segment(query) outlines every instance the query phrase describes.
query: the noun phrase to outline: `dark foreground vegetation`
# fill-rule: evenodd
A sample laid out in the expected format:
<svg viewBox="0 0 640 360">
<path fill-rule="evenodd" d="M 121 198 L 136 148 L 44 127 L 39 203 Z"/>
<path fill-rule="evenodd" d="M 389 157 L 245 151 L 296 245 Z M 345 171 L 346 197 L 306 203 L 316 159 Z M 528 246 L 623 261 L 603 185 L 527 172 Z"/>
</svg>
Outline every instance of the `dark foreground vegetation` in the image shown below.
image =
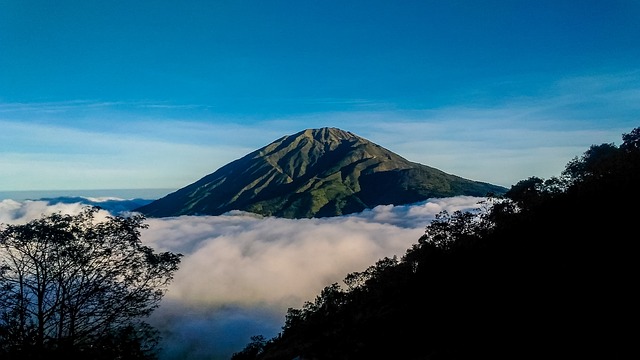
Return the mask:
<svg viewBox="0 0 640 360">
<path fill-rule="evenodd" d="M 363 272 L 350 274 L 344 280 L 345 289 L 336 283 L 323 289 L 313 302 L 308 302 L 300 309 L 289 309 L 281 334 L 271 339 L 255 335 L 246 347 L 232 356 L 232 360 L 253 359 L 422 359 L 624 358 L 637 356 L 635 333 L 638 303 L 638 236 L 640 188 L 640 127 L 622 136 L 622 145 L 607 144 L 593 145 L 581 156 L 569 162 L 560 176 L 546 179 L 534 177 L 518 182 L 503 196 L 490 198 L 482 212 L 441 213 L 426 229 L 425 233 L 402 258 L 383 258 Z"/>
<path fill-rule="evenodd" d="M 98 208 L 88 207 L 78 215 L 51 214 L 21 225 L 0 226 L 0 360 L 22 360 L 59 358 L 68 359 L 110 360 L 121 359 L 155 359 L 159 339 L 157 331 L 143 321 L 157 307 L 177 269 L 181 255 L 167 252 L 155 253 L 152 249 L 141 244 L 139 230 L 146 227 L 143 216 L 96 218 Z"/>
</svg>

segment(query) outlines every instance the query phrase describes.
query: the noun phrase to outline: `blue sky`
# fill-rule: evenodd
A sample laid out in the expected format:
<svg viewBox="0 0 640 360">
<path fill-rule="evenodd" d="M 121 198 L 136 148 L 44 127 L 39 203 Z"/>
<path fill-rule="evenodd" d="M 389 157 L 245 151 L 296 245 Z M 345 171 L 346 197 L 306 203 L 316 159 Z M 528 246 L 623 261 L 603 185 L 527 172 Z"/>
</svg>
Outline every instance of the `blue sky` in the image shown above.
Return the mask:
<svg viewBox="0 0 640 360">
<path fill-rule="evenodd" d="M 329 0 L 231 1 L 35 1 L 0 0 L 0 191 L 126 188 L 179 188 L 278 138 L 308 128 L 334 126 L 356 133 L 407 158 L 464 177 L 508 186 L 530 176 L 549 177 L 557 175 L 571 158 L 581 155 L 591 144 L 620 143 L 622 134 L 640 125 L 640 0 L 588 1 L 333 1 Z"/>
</svg>

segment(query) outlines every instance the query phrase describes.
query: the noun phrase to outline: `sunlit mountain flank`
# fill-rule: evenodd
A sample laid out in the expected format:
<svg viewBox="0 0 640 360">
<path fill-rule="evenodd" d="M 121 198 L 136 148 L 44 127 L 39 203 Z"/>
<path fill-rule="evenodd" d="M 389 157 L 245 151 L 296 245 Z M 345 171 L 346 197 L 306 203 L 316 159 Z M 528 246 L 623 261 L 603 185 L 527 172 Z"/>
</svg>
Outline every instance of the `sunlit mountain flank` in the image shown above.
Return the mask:
<svg viewBox="0 0 640 360">
<path fill-rule="evenodd" d="M 142 213 L 154 217 L 188 215 L 219 215 L 232 210 L 240 210 L 267 216 L 299 218 L 334 216 L 358 212 L 380 205 L 389 204 L 401 205 L 423 201 L 429 198 L 463 195 L 474 196 L 485 196 L 489 193 L 500 194 L 506 191 L 504 187 L 462 178 L 428 166 L 409 161 L 394 153 L 353 133 L 336 128 L 305 129 L 293 135 L 285 136 L 243 157 L 224 166 L 194 183 L 138 209 Z"/>
</svg>

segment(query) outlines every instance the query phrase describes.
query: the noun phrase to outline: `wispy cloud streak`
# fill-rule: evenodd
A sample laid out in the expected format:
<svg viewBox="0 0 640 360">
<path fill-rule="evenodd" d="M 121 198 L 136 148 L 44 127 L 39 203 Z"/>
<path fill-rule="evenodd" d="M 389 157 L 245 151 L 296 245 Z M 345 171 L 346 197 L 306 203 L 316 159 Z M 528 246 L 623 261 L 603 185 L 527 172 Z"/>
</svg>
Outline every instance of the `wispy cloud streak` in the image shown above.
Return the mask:
<svg viewBox="0 0 640 360">
<path fill-rule="evenodd" d="M 495 99 L 485 104 L 477 101 L 430 109 L 403 109 L 392 106 L 370 108 L 358 106 L 373 101 L 365 99 L 317 99 L 318 102 L 340 102 L 355 105 L 345 111 L 335 111 L 264 116 L 215 113 L 215 109 L 205 106 L 156 103 L 119 103 L 80 101 L 33 104 L 0 104 L 0 151 L 3 155 L 0 164 L 4 170 L 0 182 L 8 190 L 26 190 L 50 188 L 133 188 L 137 187 L 180 188 L 281 137 L 309 128 L 332 126 L 344 129 L 366 138 L 406 158 L 462 177 L 508 186 L 531 176 L 548 177 L 558 175 L 570 159 L 583 153 L 590 145 L 620 141 L 621 135 L 637 126 L 637 115 L 640 109 L 640 71 L 624 73 L 569 77 L 550 83 L 536 95 Z"/>
</svg>

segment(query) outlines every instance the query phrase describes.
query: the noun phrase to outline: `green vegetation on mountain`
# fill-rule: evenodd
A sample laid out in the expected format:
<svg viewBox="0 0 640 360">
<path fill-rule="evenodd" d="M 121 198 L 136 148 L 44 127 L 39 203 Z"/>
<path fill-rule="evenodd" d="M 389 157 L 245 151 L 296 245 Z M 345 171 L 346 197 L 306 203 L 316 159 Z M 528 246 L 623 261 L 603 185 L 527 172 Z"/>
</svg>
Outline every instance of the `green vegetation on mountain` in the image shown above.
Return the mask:
<svg viewBox="0 0 640 360">
<path fill-rule="evenodd" d="M 635 330 L 637 308 L 638 256 L 637 252 L 640 190 L 640 127 L 622 136 L 623 143 L 619 148 L 613 144 L 593 145 L 580 157 L 569 162 L 560 176 L 547 179 L 532 177 L 514 184 L 505 195 L 491 198 L 483 209 L 476 212 L 441 213 L 426 229 L 425 234 L 400 258 L 384 258 L 364 271 L 347 275 L 344 280 L 346 290 L 336 283 L 323 289 L 317 297 L 299 309 L 289 309 L 281 333 L 272 339 L 254 336 L 246 347 L 232 356 L 232 360 L 308 359 L 477 359 L 626 358 L 637 352 Z"/>
<path fill-rule="evenodd" d="M 357 212 L 383 204 L 406 204 L 422 201 L 429 198 L 461 195 L 480 196 L 504 193 L 507 189 L 500 186 L 462 178 L 431 167 L 409 161 L 380 146 L 346 131 L 334 128 L 306 129 L 293 135 L 283 137 L 266 146 L 224 166 L 194 183 L 136 210 L 148 216 L 157 217 L 188 215 L 219 215 L 232 210 L 240 210 L 267 216 L 290 218 L 302 218 L 336 216 Z"/>
</svg>

